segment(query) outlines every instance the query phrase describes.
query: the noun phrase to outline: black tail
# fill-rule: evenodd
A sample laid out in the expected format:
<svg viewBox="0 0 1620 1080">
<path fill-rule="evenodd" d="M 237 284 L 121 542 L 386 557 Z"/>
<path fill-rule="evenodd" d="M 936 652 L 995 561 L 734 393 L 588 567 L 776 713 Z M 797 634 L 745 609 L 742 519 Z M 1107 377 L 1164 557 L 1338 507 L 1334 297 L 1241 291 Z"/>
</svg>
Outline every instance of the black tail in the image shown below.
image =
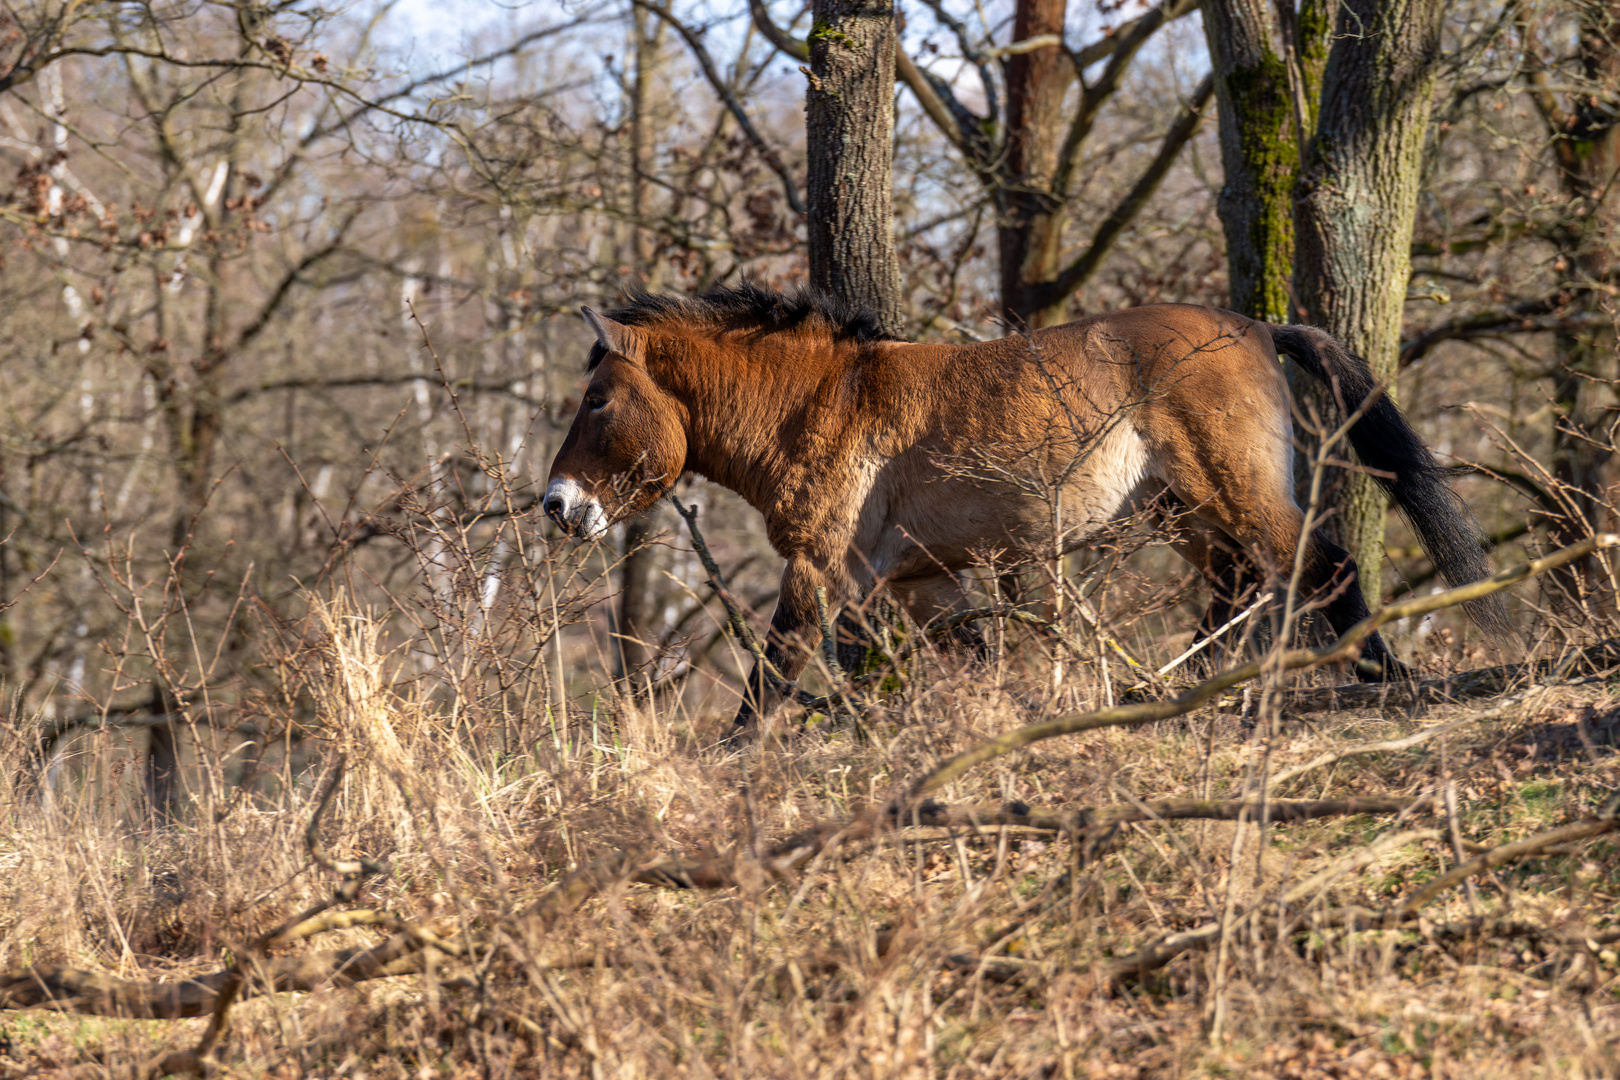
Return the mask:
<svg viewBox="0 0 1620 1080">
<path fill-rule="evenodd" d="M 1336 392 L 1342 408 L 1354 412 L 1376 391 L 1379 396 L 1349 431 L 1349 440 L 1359 458 L 1402 510 L 1439 573 L 1449 585 L 1458 586 L 1489 576 L 1488 544 L 1476 519 L 1446 483 L 1446 472 L 1389 397 L 1383 393 L 1365 360 L 1355 355 L 1327 333 L 1309 326 L 1270 326 L 1276 349 L 1294 358 L 1302 368 Z M 1490 636 L 1505 643 L 1519 638 L 1498 595 L 1463 604 L 1470 619 Z"/>
</svg>

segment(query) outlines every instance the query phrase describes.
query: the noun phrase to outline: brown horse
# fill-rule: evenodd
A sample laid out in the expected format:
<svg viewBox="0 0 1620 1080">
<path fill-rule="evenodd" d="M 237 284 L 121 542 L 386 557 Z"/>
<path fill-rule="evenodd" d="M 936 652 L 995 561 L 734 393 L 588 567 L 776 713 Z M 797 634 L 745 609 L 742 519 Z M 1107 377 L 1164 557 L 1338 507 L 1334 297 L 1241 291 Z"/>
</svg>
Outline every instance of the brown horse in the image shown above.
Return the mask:
<svg viewBox="0 0 1620 1080">
<path fill-rule="evenodd" d="M 770 542 L 786 562 L 767 646 L 767 658 L 790 680 L 800 675 L 821 632 L 816 590 L 825 587 L 834 606 L 884 586 L 923 624 L 965 604 L 959 575 L 987 547 L 1046 552 L 1074 548 L 1152 500 L 1180 508 L 1172 542 L 1212 583 L 1215 595 L 1204 629 L 1224 624 L 1236 568 L 1245 556 L 1273 575 L 1292 573 L 1305 522 L 1294 498 L 1290 403 L 1277 352 L 1289 354 L 1359 415 L 1349 442 L 1407 515 L 1442 576 L 1456 585 L 1489 573 L 1482 534 L 1416 433 L 1377 387 L 1366 364 L 1320 330 L 1263 324 L 1230 312 L 1182 304 L 1128 309 L 1001 340 L 965 345 L 916 344 L 884 338 L 871 318 L 806 293 L 789 297 L 745 283 L 695 299 L 643 295 L 608 317 L 583 309 L 598 338 L 586 368 L 592 375 L 578 414 L 551 467 L 543 508 L 566 531 L 590 538 L 651 506 L 686 470 L 699 473 L 737 492 L 764 515 Z M 1301 560 L 1302 586 L 1339 633 L 1368 614 L 1351 558 L 1319 534 L 1311 534 Z M 1399 668 L 1376 634 L 1365 643 L 1363 671 L 1387 677 Z M 736 722 L 745 726 L 772 695 L 758 665 Z M 1512 636 L 1503 608 L 1487 601 L 1469 612 L 1489 633 Z"/>
</svg>

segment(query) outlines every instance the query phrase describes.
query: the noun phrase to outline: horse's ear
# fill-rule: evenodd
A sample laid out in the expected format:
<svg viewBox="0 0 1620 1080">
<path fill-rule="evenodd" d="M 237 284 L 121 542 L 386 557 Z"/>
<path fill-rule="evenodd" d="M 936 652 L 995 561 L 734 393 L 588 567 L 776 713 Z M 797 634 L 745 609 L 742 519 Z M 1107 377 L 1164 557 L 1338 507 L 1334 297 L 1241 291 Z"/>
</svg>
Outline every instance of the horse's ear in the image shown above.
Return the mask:
<svg viewBox="0 0 1620 1080">
<path fill-rule="evenodd" d="M 595 333 L 600 343 L 608 352 L 620 355 L 632 360 L 640 360 L 638 336 L 632 328 L 601 315 L 587 306 L 582 306 L 581 310 L 582 314 Z"/>
</svg>

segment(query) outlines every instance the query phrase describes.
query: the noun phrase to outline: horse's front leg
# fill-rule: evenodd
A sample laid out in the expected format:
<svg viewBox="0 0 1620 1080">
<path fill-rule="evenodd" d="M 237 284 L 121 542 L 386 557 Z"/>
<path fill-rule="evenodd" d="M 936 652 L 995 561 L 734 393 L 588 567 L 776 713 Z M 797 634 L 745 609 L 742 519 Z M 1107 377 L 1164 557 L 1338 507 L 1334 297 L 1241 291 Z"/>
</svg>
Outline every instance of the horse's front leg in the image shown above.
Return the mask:
<svg viewBox="0 0 1620 1080">
<path fill-rule="evenodd" d="M 781 580 L 778 600 L 764 650 L 766 665 L 756 661 L 749 677 L 743 700 L 734 720 L 732 738 L 742 735 L 773 712 L 786 698 L 788 688 L 770 677 L 766 664 L 790 684 L 801 675 L 808 663 L 811 650 L 821 641 L 820 614 L 816 590 L 825 587 L 831 592 L 829 576 L 810 559 L 801 556 L 789 559 Z"/>
</svg>

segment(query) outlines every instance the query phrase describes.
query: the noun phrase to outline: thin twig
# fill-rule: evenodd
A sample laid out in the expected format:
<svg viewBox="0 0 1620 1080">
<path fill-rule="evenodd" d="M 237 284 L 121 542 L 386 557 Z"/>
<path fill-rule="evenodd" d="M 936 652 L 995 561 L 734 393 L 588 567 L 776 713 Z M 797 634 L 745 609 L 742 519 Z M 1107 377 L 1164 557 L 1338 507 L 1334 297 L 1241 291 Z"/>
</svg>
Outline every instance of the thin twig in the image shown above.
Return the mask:
<svg viewBox="0 0 1620 1080">
<path fill-rule="evenodd" d="M 686 523 L 694 548 L 709 578 L 711 587 L 727 611 L 728 623 L 734 635 L 761 667 L 766 676 L 779 691 L 790 695 L 799 704 L 813 705 L 819 700 L 799 690 L 793 682 L 785 677 L 767 657 L 765 649 L 740 606 L 728 588 L 717 562 L 710 551 L 697 524 L 697 506 L 687 507 L 671 492 L 668 496 L 669 500 Z"/>
<path fill-rule="evenodd" d="M 1519 841 L 1499 846 L 1464 863 L 1428 883 L 1398 906 L 1386 918 L 1386 922 L 1403 922 L 1442 893 L 1480 873 L 1542 851 L 1547 848 L 1613 831 L 1617 820 L 1611 816 L 1594 818 L 1553 829 Z"/>
<path fill-rule="evenodd" d="M 825 587 L 818 585 L 815 590 L 818 609 L 819 626 L 822 637 L 822 645 L 823 659 L 831 676 L 835 679 L 842 679 L 845 674 L 837 658 L 837 650 L 833 627 L 830 618 L 827 591 Z"/>
<path fill-rule="evenodd" d="M 1429 727 L 1403 738 L 1365 743 L 1322 754 L 1306 763 L 1283 770 L 1274 775 L 1270 782 L 1275 786 L 1347 758 L 1368 754 L 1400 751 L 1421 744 L 1439 736 L 1475 724 L 1503 718 L 1529 697 L 1545 690 L 1546 686 L 1538 685 L 1514 695 L 1490 707 L 1447 722 Z"/>
<path fill-rule="evenodd" d="M 1250 607 L 1195 643 L 1181 654 L 1157 670 L 1157 674 L 1162 677 L 1215 641 L 1223 634 L 1246 620 L 1273 598 L 1273 593 L 1267 592 L 1258 598 Z"/>
<path fill-rule="evenodd" d="M 352 899 L 363 879 L 367 877 L 391 874 L 391 865 L 385 860 L 379 861 L 366 858 L 339 861 L 331 857 L 319 840 L 319 822 L 340 785 L 347 761 L 340 756 L 323 788 L 305 831 L 306 849 L 312 861 L 323 868 L 346 879 L 339 891 L 349 893 L 343 899 Z"/>
</svg>

